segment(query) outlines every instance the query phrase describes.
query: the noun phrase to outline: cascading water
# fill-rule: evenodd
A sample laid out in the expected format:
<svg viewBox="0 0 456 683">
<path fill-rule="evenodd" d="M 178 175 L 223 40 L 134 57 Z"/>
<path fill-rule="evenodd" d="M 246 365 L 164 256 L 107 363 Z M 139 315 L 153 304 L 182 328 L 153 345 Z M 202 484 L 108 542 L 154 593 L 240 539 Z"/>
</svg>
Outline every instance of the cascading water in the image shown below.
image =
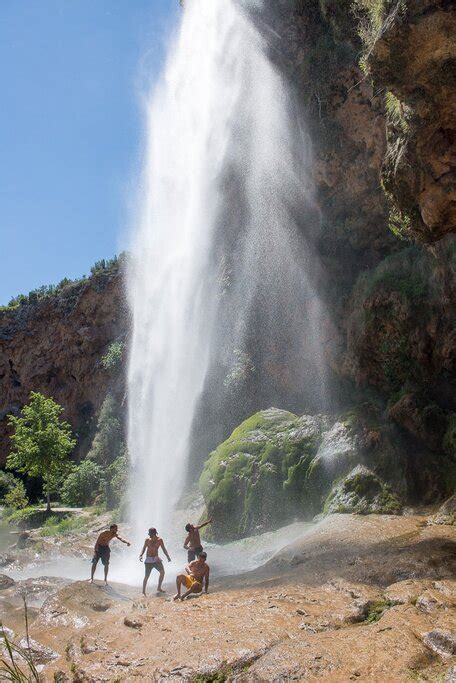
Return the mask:
<svg viewBox="0 0 456 683">
<path fill-rule="evenodd" d="M 236 351 L 244 358 L 259 356 L 280 359 L 295 382 L 310 383 L 313 396 L 324 395 L 324 369 L 320 340 L 321 305 L 311 285 L 316 275 L 314 254 L 300 224 L 312 200 L 308 180 L 308 144 L 286 85 L 268 58 L 263 39 L 237 0 L 187 0 L 181 26 L 162 78 L 148 104 L 148 150 L 143 183 L 142 212 L 133 246 L 128 289 L 133 321 L 128 380 L 129 421 L 127 442 L 132 463 L 131 494 L 132 515 L 142 536 L 151 524 L 165 532 L 173 509 L 182 493 L 187 472 L 192 427 L 208 375 L 229 365 L 228 356 Z"/>
</svg>

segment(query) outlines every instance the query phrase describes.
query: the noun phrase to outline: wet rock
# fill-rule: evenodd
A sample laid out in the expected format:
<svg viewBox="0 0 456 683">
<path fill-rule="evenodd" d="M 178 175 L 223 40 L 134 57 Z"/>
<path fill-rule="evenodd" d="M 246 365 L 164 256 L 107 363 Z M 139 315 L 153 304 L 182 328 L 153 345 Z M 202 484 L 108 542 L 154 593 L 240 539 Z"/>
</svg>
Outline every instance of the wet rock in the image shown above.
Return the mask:
<svg viewBox="0 0 456 683">
<path fill-rule="evenodd" d="M 108 601 L 103 601 L 102 600 L 94 602 L 90 605 L 93 610 L 97 612 L 104 612 L 108 610 L 112 606 L 112 602 Z"/>
<path fill-rule="evenodd" d="M 30 539 L 30 533 L 26 531 L 22 531 L 18 536 L 16 545 L 18 549 L 22 549 L 26 548 L 29 543 Z"/>
<path fill-rule="evenodd" d="M 437 629 L 427 633 L 423 637 L 424 644 L 436 653 L 443 657 L 450 657 L 456 655 L 456 634 Z"/>
<path fill-rule="evenodd" d="M 130 628 L 137 629 L 138 629 L 142 628 L 143 624 L 143 623 L 137 620 L 132 619 L 128 617 L 125 617 L 123 621 L 124 625 Z"/>
<path fill-rule="evenodd" d="M 22 638 L 18 643 L 21 648 L 29 651 L 35 664 L 45 664 L 57 659 L 60 655 L 48 647 L 43 645 L 32 639 L 27 640 L 26 638 Z"/>
<path fill-rule="evenodd" d="M 367 514 L 371 513 L 382 514 L 399 514 L 401 510 L 401 504 L 388 486 L 376 475 L 363 465 L 358 465 L 341 481 L 331 491 L 325 504 L 325 512 L 329 514 L 336 513 L 350 513 Z"/>
<path fill-rule="evenodd" d="M 10 577 L 4 574 L 0 574 L 0 590 L 3 590 L 8 589 L 15 585 L 16 582 Z"/>
<path fill-rule="evenodd" d="M 9 566 L 15 562 L 16 561 L 16 557 L 11 555 L 6 554 L 2 554 L 1 556 L 0 554 L 0 567 L 5 567 Z"/>
</svg>

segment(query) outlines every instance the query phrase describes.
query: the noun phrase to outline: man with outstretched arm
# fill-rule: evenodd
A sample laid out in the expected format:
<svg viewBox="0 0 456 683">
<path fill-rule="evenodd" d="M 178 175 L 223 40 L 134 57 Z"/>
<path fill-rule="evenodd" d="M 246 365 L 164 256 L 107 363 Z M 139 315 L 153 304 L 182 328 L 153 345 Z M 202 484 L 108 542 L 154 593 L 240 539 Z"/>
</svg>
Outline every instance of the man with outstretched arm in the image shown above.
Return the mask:
<svg viewBox="0 0 456 683">
<path fill-rule="evenodd" d="M 143 555 L 147 548 L 145 563 L 145 576 L 143 582 L 143 595 L 146 596 L 146 587 L 152 569 L 156 569 L 159 573 L 157 592 L 162 593 L 166 592 L 162 588 L 162 583 L 164 578 L 165 572 L 161 558 L 159 556 L 159 549 L 162 549 L 169 562 L 171 562 L 171 559 L 166 549 L 162 538 L 158 537 L 156 528 L 150 528 L 148 532 L 149 537 L 145 539 L 143 548 L 139 557 L 141 562 Z"/>
<path fill-rule="evenodd" d="M 104 581 L 107 586 L 107 578 L 109 569 L 110 553 L 110 549 L 109 545 L 112 539 L 116 538 L 128 546 L 132 545 L 129 542 L 121 538 L 118 534 L 118 527 L 116 524 L 112 524 L 109 529 L 100 533 L 96 542 L 92 562 L 91 576 L 90 583 L 93 583 L 95 571 L 99 560 L 101 560 L 104 567 Z"/>
<path fill-rule="evenodd" d="M 192 562 L 198 557 L 199 553 L 203 553 L 203 549 L 201 542 L 199 530 L 212 522 L 212 519 L 210 519 L 205 522 L 197 526 L 190 523 L 186 523 L 185 529 L 188 535 L 187 536 L 184 543 L 184 547 L 188 552 L 188 563 Z"/>
<path fill-rule="evenodd" d="M 208 555 L 204 552 L 200 552 L 197 560 L 190 562 L 186 568 L 186 574 L 181 574 L 177 576 L 176 581 L 177 592 L 173 599 L 176 600 L 183 600 L 192 593 L 201 593 L 204 585 L 204 592 L 208 594 L 210 568 L 206 561 Z M 181 596 L 181 593 L 182 585 L 188 590 Z"/>
</svg>

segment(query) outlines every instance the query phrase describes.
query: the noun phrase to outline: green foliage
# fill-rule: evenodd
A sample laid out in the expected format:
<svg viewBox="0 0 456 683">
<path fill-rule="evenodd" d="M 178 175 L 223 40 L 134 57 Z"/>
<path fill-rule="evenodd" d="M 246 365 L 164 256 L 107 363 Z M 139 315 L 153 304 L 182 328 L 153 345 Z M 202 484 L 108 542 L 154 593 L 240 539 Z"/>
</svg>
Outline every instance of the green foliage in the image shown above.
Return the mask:
<svg viewBox="0 0 456 683">
<path fill-rule="evenodd" d="M 402 103 L 391 91 L 387 91 L 385 95 L 385 105 L 388 123 L 404 134 L 408 133 L 409 125 L 406 116 L 407 108 Z"/>
<path fill-rule="evenodd" d="M 124 455 L 120 455 L 115 459 L 107 469 L 106 473 L 105 490 L 106 504 L 108 509 L 114 509 L 120 505 L 122 507 L 123 502 L 128 483 L 128 472 L 129 470 L 127 457 Z"/>
<path fill-rule="evenodd" d="M 358 465 L 345 477 L 336 483 L 328 496 L 324 506 L 324 513 L 329 514 L 335 513 L 378 514 L 400 514 L 402 507 L 400 502 L 387 485 L 375 474 L 362 465 Z"/>
<path fill-rule="evenodd" d="M 112 393 L 108 393 L 102 405 L 97 424 L 97 430 L 89 452 L 87 458 L 93 460 L 103 466 L 107 466 L 123 453 L 125 447 L 123 441 L 124 437 L 122 424 L 120 407 Z"/>
<path fill-rule="evenodd" d="M 418 300 L 428 295 L 429 289 L 429 283 L 431 275 L 429 266 L 421 257 L 421 251 L 415 247 L 410 247 L 387 257 L 372 271 L 361 275 L 356 286 L 363 291 L 363 297 L 371 297 L 377 290 L 384 289 L 398 292 L 411 301 Z"/>
<path fill-rule="evenodd" d="M 365 621 L 370 624 L 375 623 L 380 620 L 385 611 L 399 604 L 397 601 L 393 601 L 388 599 L 383 599 L 381 600 L 369 602 L 368 609 Z"/>
<path fill-rule="evenodd" d="M 286 411 L 271 409 L 254 414 L 234 430 L 231 436 L 210 454 L 200 478 L 200 486 L 209 513 L 215 520 L 210 530 L 216 538 L 226 540 L 241 537 L 261 529 L 274 527 L 302 513 L 313 514 L 317 511 L 320 492 L 319 482 L 313 479 L 310 486 L 307 479 L 311 474 L 311 466 L 321 442 L 321 423 L 318 418 L 298 417 Z"/>
<path fill-rule="evenodd" d="M 115 369 L 120 367 L 122 363 L 125 343 L 121 341 L 114 341 L 109 345 L 108 350 L 106 354 L 102 356 L 101 361 L 102 366 L 107 370 Z"/>
<path fill-rule="evenodd" d="M 44 510 L 35 506 L 30 506 L 23 509 L 16 510 L 12 512 L 8 510 L 7 519 L 8 522 L 22 528 L 36 528 L 42 525 L 46 519 L 48 515 Z"/>
<path fill-rule="evenodd" d="M 14 309 L 22 305 L 31 304 L 35 304 L 42 300 L 60 293 L 60 292 L 69 287 L 86 282 L 87 278 L 84 274 L 81 278 L 73 280 L 65 277 L 56 285 L 44 285 L 31 291 L 27 294 L 20 294 L 10 299 L 9 303 L 5 306 L 0 306 L 0 311 Z M 124 262 L 126 255 L 123 251 L 119 256 L 115 256 L 110 259 L 103 259 L 97 262 L 92 266 L 90 271 L 92 276 L 97 276 L 114 271 Z"/>
<path fill-rule="evenodd" d="M 13 488 L 15 487 L 18 481 L 16 477 L 10 472 L 6 472 L 0 469 L 0 503 L 3 503 L 5 495 Z"/>
<path fill-rule="evenodd" d="M 84 527 L 88 519 L 81 516 L 67 516 L 62 518 L 50 517 L 46 520 L 42 529 L 39 534 L 44 537 L 54 536 L 79 530 Z"/>
<path fill-rule="evenodd" d="M 62 407 L 51 398 L 47 398 L 39 392 L 31 392 L 28 404 L 23 407 L 20 418 L 9 414 L 8 423 L 13 432 L 11 436 L 12 449 L 7 458 L 7 467 L 33 477 L 40 477 L 43 482 L 43 487 L 48 499 L 48 508 L 50 503 L 50 493 L 71 467 L 67 456 L 77 443 L 72 437 L 71 427 L 68 423 L 61 420 Z"/>
<path fill-rule="evenodd" d="M 25 486 L 21 480 L 15 479 L 16 483 L 8 490 L 3 499 L 4 504 L 8 509 L 17 510 L 21 510 L 27 507 L 29 503 L 26 493 Z"/>
<path fill-rule="evenodd" d="M 74 507 L 87 506 L 93 503 L 102 490 L 104 480 L 101 467 L 91 460 L 84 460 L 77 466 L 72 471 L 66 478 L 61 489 L 61 500 L 65 505 Z"/>
</svg>

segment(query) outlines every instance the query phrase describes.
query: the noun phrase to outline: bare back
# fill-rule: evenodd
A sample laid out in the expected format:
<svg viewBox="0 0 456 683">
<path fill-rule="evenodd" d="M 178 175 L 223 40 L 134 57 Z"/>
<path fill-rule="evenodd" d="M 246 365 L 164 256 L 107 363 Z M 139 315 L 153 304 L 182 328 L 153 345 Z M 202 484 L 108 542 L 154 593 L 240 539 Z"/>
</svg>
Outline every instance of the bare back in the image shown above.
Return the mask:
<svg viewBox="0 0 456 683">
<path fill-rule="evenodd" d="M 193 549 L 201 547 L 201 541 L 200 536 L 199 529 L 195 527 L 188 534 L 188 544 L 191 549 Z"/>
</svg>

